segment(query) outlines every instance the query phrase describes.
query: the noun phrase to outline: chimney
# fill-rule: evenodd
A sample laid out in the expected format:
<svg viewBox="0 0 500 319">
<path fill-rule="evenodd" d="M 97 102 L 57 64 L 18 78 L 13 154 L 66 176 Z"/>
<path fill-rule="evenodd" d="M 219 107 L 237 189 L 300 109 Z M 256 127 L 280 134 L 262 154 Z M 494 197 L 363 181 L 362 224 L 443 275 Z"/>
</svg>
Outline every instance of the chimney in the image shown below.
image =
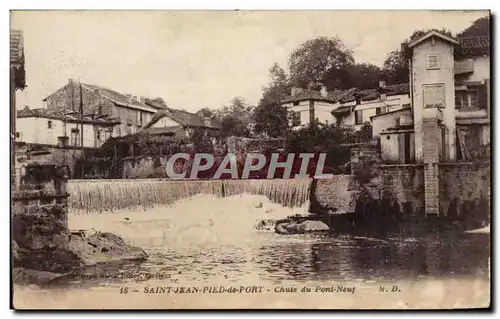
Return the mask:
<svg viewBox="0 0 500 319">
<path fill-rule="evenodd" d="M 328 91 L 326 85 L 322 85 L 321 88 L 320 92 L 322 97 L 326 98 L 328 94 Z"/>
<path fill-rule="evenodd" d="M 146 98 L 144 96 L 140 96 L 139 98 L 139 102 L 143 104 L 145 104 L 145 102 Z"/>
<path fill-rule="evenodd" d="M 204 125 L 207 126 L 211 126 L 211 119 L 210 117 L 206 117 L 205 115 L 204 120 Z"/>
<path fill-rule="evenodd" d="M 292 87 L 291 90 L 291 95 L 292 97 L 296 96 L 297 92 L 297 88 L 296 87 Z"/>
<path fill-rule="evenodd" d="M 24 110 L 27 110 L 25 111 L 30 110 L 29 105 L 25 105 L 24 108 Z"/>
<path fill-rule="evenodd" d="M 132 95 L 132 100 L 138 102 L 138 97 L 134 95 L 133 97 Z"/>
<path fill-rule="evenodd" d="M 381 88 L 385 88 L 386 86 L 386 82 L 384 81 L 379 81 L 379 87 Z"/>
<path fill-rule="evenodd" d="M 126 95 L 129 105 L 132 101 L 132 95 L 130 94 L 126 94 Z"/>
</svg>

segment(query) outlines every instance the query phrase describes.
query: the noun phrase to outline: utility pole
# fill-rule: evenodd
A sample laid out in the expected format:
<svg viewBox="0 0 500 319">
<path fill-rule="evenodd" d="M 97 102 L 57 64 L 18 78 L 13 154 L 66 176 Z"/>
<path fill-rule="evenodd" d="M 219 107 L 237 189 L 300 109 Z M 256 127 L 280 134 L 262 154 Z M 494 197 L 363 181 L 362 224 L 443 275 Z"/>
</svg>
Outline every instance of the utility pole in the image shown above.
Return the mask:
<svg viewBox="0 0 500 319">
<path fill-rule="evenodd" d="M 84 151 L 84 143 L 83 145 L 84 139 L 83 133 L 84 128 L 83 123 L 83 99 L 82 86 L 80 81 L 79 80 L 80 98 L 80 123 L 81 131 L 80 135 L 81 149 L 82 153 L 81 154 L 81 174 L 83 179 L 84 177 L 84 162 L 85 158 Z"/>
</svg>

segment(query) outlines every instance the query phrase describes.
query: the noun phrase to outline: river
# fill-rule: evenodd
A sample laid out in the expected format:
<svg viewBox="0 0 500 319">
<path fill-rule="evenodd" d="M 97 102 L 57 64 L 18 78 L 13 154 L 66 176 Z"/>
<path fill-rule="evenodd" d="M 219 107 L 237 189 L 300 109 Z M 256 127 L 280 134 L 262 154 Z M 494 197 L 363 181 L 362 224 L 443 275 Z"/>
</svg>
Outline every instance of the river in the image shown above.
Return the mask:
<svg viewBox="0 0 500 319">
<path fill-rule="evenodd" d="M 44 288 L 17 288 L 31 304 L 59 308 L 72 306 L 83 307 L 128 307 L 132 308 L 153 307 L 181 308 L 186 307 L 211 308 L 212 302 L 220 301 L 232 307 L 242 300 L 242 295 L 213 294 L 213 299 L 193 299 L 178 295 L 178 304 L 173 296 L 154 296 L 144 299 L 145 287 L 223 287 L 247 285 L 263 287 L 265 292 L 284 298 L 270 306 L 297 308 L 320 307 L 322 299 L 333 307 L 363 307 L 371 305 L 376 308 L 385 304 L 389 307 L 411 307 L 416 301 L 424 299 L 430 303 L 440 296 L 446 300 L 448 294 L 463 291 L 463 299 L 449 299 L 450 304 L 455 306 L 489 299 L 489 234 L 435 234 L 422 238 L 366 238 L 343 235 L 278 235 L 271 231 L 259 231 L 254 228 L 260 219 L 278 219 L 289 215 L 306 211 L 306 207 L 290 209 L 268 202 L 263 196 L 241 195 L 222 199 L 206 195 L 197 195 L 168 207 L 160 207 L 146 211 L 123 211 L 101 214 L 69 215 L 70 229 L 95 229 L 112 232 L 124 238 L 128 243 L 144 248 L 149 255 L 148 261 L 88 269 L 83 275 L 78 275 Z M 321 297 L 315 297 L 303 307 L 292 297 L 274 290 L 279 289 L 330 287 L 340 285 L 357 288 L 356 294 L 367 299 L 362 306 L 345 294 L 331 301 L 326 293 Z M 398 299 L 381 297 L 379 291 L 382 285 L 403 287 L 403 303 Z M 259 304 L 250 302 L 253 296 L 240 306 L 263 308 L 274 298 L 257 299 Z M 415 293 L 427 290 L 432 292 L 414 299 Z"/>
</svg>

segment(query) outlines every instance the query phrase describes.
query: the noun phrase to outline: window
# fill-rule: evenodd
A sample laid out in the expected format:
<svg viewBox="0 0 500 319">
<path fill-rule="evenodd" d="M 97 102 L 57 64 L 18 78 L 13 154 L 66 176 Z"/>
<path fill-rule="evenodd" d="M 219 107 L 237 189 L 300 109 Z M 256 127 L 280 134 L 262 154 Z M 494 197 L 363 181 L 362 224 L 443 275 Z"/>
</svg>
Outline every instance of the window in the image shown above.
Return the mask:
<svg viewBox="0 0 500 319">
<path fill-rule="evenodd" d="M 137 124 L 140 128 L 143 124 L 143 114 L 142 112 L 138 112 L 137 115 L 137 123 L 139 124 Z"/>
<path fill-rule="evenodd" d="M 410 103 L 406 103 L 408 104 L 404 104 L 403 103 L 402 108 L 410 108 Z"/>
<path fill-rule="evenodd" d="M 300 114 L 300 112 L 292 112 L 292 125 L 291 125 L 292 127 L 299 126 L 301 125 Z"/>
<path fill-rule="evenodd" d="M 401 120 L 398 116 L 398 118 L 396 118 L 396 127 L 399 127 L 401 124 Z"/>
<path fill-rule="evenodd" d="M 487 108 L 488 102 L 486 85 L 480 84 L 468 84 L 470 85 L 463 86 L 458 90 L 455 91 L 455 107 L 458 109 L 466 109 L 483 108 Z"/>
<path fill-rule="evenodd" d="M 355 113 L 355 123 L 356 125 L 363 124 L 363 111 L 361 110 L 356 110 Z"/>
<path fill-rule="evenodd" d="M 376 115 L 378 115 L 382 114 L 381 108 L 379 107 L 377 108 L 376 109 Z"/>
<path fill-rule="evenodd" d="M 293 104 L 294 106 L 298 106 L 300 103 L 300 101 L 294 101 Z"/>
<path fill-rule="evenodd" d="M 478 104 L 478 94 L 477 90 L 473 90 L 471 91 L 457 91 L 455 95 L 455 100 L 456 108 L 477 108 Z"/>
<path fill-rule="evenodd" d="M 423 92 L 424 108 L 445 108 L 445 89 L 444 84 L 433 84 L 431 85 L 423 85 Z"/>
<path fill-rule="evenodd" d="M 71 145 L 76 146 L 80 146 L 80 136 L 79 129 L 75 128 L 71 129 Z"/>
<path fill-rule="evenodd" d="M 20 132 L 16 132 L 15 137 L 17 138 L 21 138 L 21 133 Z"/>
<path fill-rule="evenodd" d="M 47 122 L 47 128 L 50 129 L 52 128 L 52 122 L 53 121 L 49 120 Z"/>
<path fill-rule="evenodd" d="M 426 69 L 439 69 L 440 67 L 440 62 L 439 55 L 437 54 L 427 54 L 426 59 Z"/>
</svg>

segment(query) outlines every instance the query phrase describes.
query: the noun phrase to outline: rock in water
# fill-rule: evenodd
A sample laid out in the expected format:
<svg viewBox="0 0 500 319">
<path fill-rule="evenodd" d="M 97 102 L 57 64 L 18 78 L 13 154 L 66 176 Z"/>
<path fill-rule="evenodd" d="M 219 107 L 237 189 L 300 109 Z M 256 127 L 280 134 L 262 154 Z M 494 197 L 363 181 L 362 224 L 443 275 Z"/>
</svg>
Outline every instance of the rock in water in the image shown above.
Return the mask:
<svg viewBox="0 0 500 319">
<path fill-rule="evenodd" d="M 293 234 L 301 234 L 320 231 L 328 231 L 329 227 L 324 223 L 320 221 L 308 220 L 300 223 L 292 221 L 279 222 L 276 226 L 275 231 L 279 234 L 284 234 L 288 235 Z"/>
<path fill-rule="evenodd" d="M 329 230 L 329 227 L 324 222 L 315 220 L 308 220 L 299 224 L 298 227 L 299 231 L 304 232 L 327 231 Z"/>
<path fill-rule="evenodd" d="M 89 236 L 85 236 L 72 235 L 69 245 L 71 251 L 73 251 L 81 260 L 85 266 L 95 265 L 95 264 L 118 261 L 134 261 L 145 260 L 148 256 L 143 249 L 129 245 L 120 237 L 111 233 L 101 232 L 97 232 Z"/>
</svg>

